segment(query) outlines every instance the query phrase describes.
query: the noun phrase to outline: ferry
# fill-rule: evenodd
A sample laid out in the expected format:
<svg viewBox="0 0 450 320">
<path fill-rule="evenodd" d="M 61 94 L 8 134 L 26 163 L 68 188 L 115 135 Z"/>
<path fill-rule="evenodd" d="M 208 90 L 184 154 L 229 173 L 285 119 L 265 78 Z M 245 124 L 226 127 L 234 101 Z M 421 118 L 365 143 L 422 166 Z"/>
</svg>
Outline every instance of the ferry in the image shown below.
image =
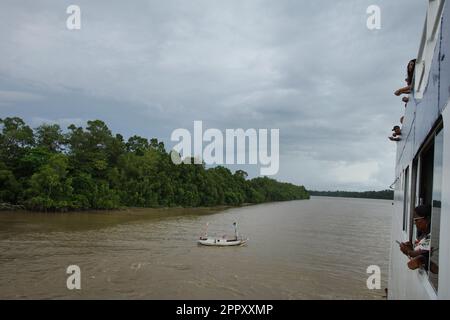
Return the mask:
<svg viewBox="0 0 450 320">
<path fill-rule="evenodd" d="M 406 108 L 401 131 L 401 138 L 397 143 L 395 180 L 392 186 L 394 193 L 388 287 L 388 299 L 450 299 L 450 109 L 449 105 L 450 89 L 450 1 L 440 0 L 428 0 L 428 8 L 416 63 L 409 101 Z M 408 268 L 408 257 L 400 251 L 398 242 L 415 241 L 419 235 L 414 222 L 414 208 L 419 205 L 431 206 L 431 247 L 428 265 L 414 270 Z M 432 263 L 435 268 L 429 268 Z"/>
</svg>

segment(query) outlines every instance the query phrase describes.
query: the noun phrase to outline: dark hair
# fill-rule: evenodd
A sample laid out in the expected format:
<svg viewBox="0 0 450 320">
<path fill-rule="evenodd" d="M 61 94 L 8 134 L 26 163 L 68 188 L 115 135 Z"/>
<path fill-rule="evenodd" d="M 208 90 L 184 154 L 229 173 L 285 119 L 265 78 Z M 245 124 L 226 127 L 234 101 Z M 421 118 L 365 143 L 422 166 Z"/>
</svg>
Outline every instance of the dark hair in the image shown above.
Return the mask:
<svg viewBox="0 0 450 320">
<path fill-rule="evenodd" d="M 416 206 L 415 211 L 416 215 L 419 217 L 425 218 L 429 220 L 431 217 L 431 206 L 427 205 L 421 205 L 417 207 Z"/>
<path fill-rule="evenodd" d="M 408 85 L 411 85 L 412 83 L 413 78 L 414 74 L 415 67 L 416 61 L 416 59 L 411 59 L 413 60 L 410 60 L 407 66 L 407 77 L 406 81 Z M 411 62 L 413 63 L 413 67 L 411 71 L 409 68 L 409 66 Z"/>
</svg>

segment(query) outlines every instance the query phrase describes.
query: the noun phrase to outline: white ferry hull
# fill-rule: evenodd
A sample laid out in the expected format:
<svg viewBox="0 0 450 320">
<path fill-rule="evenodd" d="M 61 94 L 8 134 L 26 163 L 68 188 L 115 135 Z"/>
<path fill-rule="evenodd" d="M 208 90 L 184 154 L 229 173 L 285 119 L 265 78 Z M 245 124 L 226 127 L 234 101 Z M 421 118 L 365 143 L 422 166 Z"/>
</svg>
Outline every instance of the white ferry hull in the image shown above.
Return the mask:
<svg viewBox="0 0 450 320">
<path fill-rule="evenodd" d="M 402 129 L 402 140 L 397 143 L 396 172 L 391 238 L 388 293 L 388 299 L 450 299 L 450 149 L 450 1 L 435 0 L 429 2 L 427 17 L 415 71 L 414 89 L 407 106 Z M 434 222 L 432 213 L 431 238 L 439 241 L 435 243 L 439 267 L 438 273 L 432 274 L 423 269 L 410 270 L 407 265 L 409 258 L 400 252 L 396 239 L 403 242 L 414 239 L 416 231 L 412 220 L 414 207 L 423 203 L 432 206 L 432 210 L 438 210 L 436 216 L 440 216 L 440 221 Z M 428 160 L 424 156 L 429 145 L 435 150 L 437 134 L 443 136 L 441 169 L 432 168 L 432 174 L 424 174 L 428 169 L 426 165 Z M 442 178 L 442 187 L 433 185 L 436 175 Z M 429 180 L 432 187 L 429 195 L 426 182 L 421 180 Z M 440 226 L 438 230 L 433 231 L 433 222 Z M 435 200 L 436 190 L 438 195 L 439 205 Z"/>
</svg>

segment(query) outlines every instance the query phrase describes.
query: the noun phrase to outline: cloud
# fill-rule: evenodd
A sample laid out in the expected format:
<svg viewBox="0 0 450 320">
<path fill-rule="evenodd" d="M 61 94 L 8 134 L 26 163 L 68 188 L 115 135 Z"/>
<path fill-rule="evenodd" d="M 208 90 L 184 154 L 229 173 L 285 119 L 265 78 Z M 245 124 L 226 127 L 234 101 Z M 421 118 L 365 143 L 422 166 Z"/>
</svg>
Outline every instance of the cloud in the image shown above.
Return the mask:
<svg viewBox="0 0 450 320">
<path fill-rule="evenodd" d="M 43 97 L 37 94 L 31 93 L 30 92 L 18 91 L 0 90 L 0 102 L 5 105 L 10 104 L 12 104 L 18 102 L 31 102 L 39 100 L 41 100 Z"/>
<path fill-rule="evenodd" d="M 392 91 L 403 85 L 406 62 L 417 53 L 427 4 L 420 0 L 376 1 L 382 11 L 382 30 L 371 31 L 366 28 L 367 8 L 374 1 L 362 0 L 277 1 L 261 0 L 236 1 L 203 0 L 137 1 L 132 3 L 80 1 L 82 28 L 78 31 L 68 31 L 65 26 L 67 1 L 44 1 L 27 3 L 5 2 L 0 3 L 0 36 L 3 40 L 0 55 L 0 87 L 7 92 L 22 92 L 15 100 L 0 99 L 0 115 L 18 115 L 35 122 L 39 119 L 103 119 L 114 129 L 126 135 L 138 134 L 162 139 L 170 146 L 170 133 L 177 128 L 192 128 L 194 120 L 202 120 L 206 128 L 217 128 L 223 131 L 228 128 L 280 129 L 281 168 L 277 178 L 323 189 L 334 188 L 366 189 L 386 187 L 392 182 L 395 146 L 387 141 L 389 130 L 403 114 L 403 106 Z M 246 167 L 252 176 L 257 175 L 257 168 Z"/>
<path fill-rule="evenodd" d="M 331 172 L 333 173 L 331 177 L 336 180 L 338 184 L 343 183 L 351 183 L 358 184 L 365 183 L 373 178 L 379 171 L 379 167 L 377 162 L 348 163 L 342 162 L 336 162 L 338 163 L 333 163 Z"/>
</svg>

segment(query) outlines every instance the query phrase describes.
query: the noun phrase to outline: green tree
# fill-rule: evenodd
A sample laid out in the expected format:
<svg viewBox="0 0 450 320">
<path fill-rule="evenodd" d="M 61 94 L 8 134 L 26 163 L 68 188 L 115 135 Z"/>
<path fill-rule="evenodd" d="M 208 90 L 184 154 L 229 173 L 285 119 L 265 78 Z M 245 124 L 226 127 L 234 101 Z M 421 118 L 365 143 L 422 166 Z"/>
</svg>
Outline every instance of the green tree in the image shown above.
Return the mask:
<svg viewBox="0 0 450 320">
<path fill-rule="evenodd" d="M 62 154 L 55 154 L 49 159 L 48 163 L 42 166 L 39 171 L 32 176 L 30 182 L 30 188 L 28 191 L 31 197 L 27 204 L 32 209 L 45 210 L 49 209 L 56 210 L 67 210 L 72 208 L 72 179 L 67 176 L 68 158 Z"/>
<path fill-rule="evenodd" d="M 65 143 L 65 139 L 60 127 L 58 124 L 44 124 L 40 126 L 35 130 L 36 143 L 37 147 L 40 147 L 50 152 L 56 153 L 61 151 Z"/>
<path fill-rule="evenodd" d="M 22 176 L 21 172 L 17 170 L 17 164 L 21 158 L 34 144 L 34 138 L 32 129 L 28 126 L 27 126 L 23 120 L 17 117 L 0 119 L 0 126 L 2 130 L 0 134 L 0 160 L 18 176 Z"/>
<path fill-rule="evenodd" d="M 129 152 L 134 153 L 137 155 L 142 156 L 145 152 L 145 151 L 149 149 L 149 144 L 148 140 L 139 136 L 135 135 L 131 137 L 127 140 L 126 146 L 126 150 Z"/>
<path fill-rule="evenodd" d="M 238 170 L 234 173 L 222 166 L 206 169 L 205 164 L 185 164 L 175 165 L 171 160 L 171 156 L 165 149 L 164 143 L 155 138 L 149 140 L 135 135 L 131 137 L 125 142 L 123 136 L 119 134 L 114 135 L 104 122 L 99 120 L 88 121 L 86 128 L 70 125 L 64 134 L 58 125 L 43 124 L 33 131 L 21 118 L 0 119 L 0 202 L 7 202 L 13 204 L 25 204 L 29 209 L 62 211 L 78 209 L 112 209 L 124 206 L 155 207 L 162 206 L 190 206 L 239 205 L 245 203 L 257 203 L 269 201 L 279 201 L 309 198 L 308 193 L 304 187 L 280 182 L 266 177 L 249 180 L 246 171 Z"/>
<path fill-rule="evenodd" d="M 8 170 L 4 164 L 0 161 L 0 202 L 16 203 L 18 199 L 17 199 L 20 189 L 20 185 L 17 181 L 12 171 Z"/>
</svg>

